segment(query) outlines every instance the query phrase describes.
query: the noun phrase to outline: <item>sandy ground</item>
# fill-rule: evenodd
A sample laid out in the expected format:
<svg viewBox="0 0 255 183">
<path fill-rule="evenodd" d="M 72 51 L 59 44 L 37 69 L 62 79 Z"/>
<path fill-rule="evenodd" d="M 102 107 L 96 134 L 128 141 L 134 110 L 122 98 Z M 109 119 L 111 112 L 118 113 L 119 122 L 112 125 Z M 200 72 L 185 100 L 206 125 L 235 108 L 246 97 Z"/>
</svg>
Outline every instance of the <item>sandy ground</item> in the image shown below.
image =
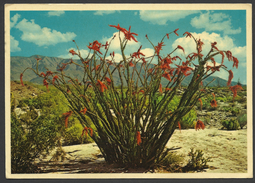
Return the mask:
<svg viewBox="0 0 255 183">
<path fill-rule="evenodd" d="M 212 162 L 207 163 L 211 168 L 205 170 L 204 173 L 247 173 L 247 130 L 245 129 L 232 131 L 222 130 L 213 128 L 196 131 L 195 129 L 181 130 L 183 131 L 176 130 L 166 146 L 170 148 L 172 147 L 181 148 L 174 151 L 178 154 L 184 155 L 184 160 L 181 165 L 186 165 L 189 158 L 187 155 L 192 147 L 196 150 L 203 150 L 205 157 L 211 157 Z M 96 173 L 128 173 L 140 173 L 145 171 L 143 170 L 125 170 L 122 168 L 106 164 L 100 155 L 100 151 L 95 143 L 69 146 L 64 146 L 63 149 L 66 153 L 67 160 L 49 163 L 48 160 L 50 160 L 52 156 L 51 155 L 44 159 L 40 163 L 41 169 L 46 173 Z"/>
</svg>

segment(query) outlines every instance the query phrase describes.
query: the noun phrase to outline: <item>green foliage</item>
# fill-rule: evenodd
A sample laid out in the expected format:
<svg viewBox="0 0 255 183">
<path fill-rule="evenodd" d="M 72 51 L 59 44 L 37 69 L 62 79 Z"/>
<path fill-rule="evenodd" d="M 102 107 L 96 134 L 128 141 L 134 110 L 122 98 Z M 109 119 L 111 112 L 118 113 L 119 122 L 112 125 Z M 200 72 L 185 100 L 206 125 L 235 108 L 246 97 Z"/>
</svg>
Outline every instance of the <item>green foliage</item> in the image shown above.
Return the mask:
<svg viewBox="0 0 255 183">
<path fill-rule="evenodd" d="M 216 101 L 225 102 L 227 101 L 227 98 L 225 97 L 216 97 Z"/>
<path fill-rule="evenodd" d="M 85 134 L 84 134 L 82 138 L 81 136 L 83 128 L 81 124 L 77 122 L 75 124 L 68 128 L 67 129 L 65 133 L 64 134 L 64 140 L 63 138 L 64 142 L 63 145 L 70 145 L 81 144 L 85 143 L 84 144 L 93 142 L 93 141 L 90 137 L 88 133 L 87 138 Z"/>
<path fill-rule="evenodd" d="M 182 117 L 180 122 L 182 130 L 183 129 L 193 128 L 195 127 L 194 124 L 195 119 L 196 121 L 197 115 L 197 114 L 195 110 L 194 109 L 190 110 L 184 117 Z"/>
<path fill-rule="evenodd" d="M 227 106 L 223 106 L 222 109 L 223 111 L 230 112 L 234 115 L 237 116 L 241 111 L 241 109 L 237 107 Z"/>
<path fill-rule="evenodd" d="M 238 130 L 239 129 L 239 125 L 238 121 L 234 118 L 229 119 L 231 120 L 226 120 L 222 121 L 223 128 L 226 128 L 228 130 Z"/>
<path fill-rule="evenodd" d="M 33 99 L 27 100 L 23 100 L 23 104 L 30 103 L 31 100 L 33 104 L 27 112 L 23 114 L 18 117 L 13 111 L 11 114 L 11 165 L 12 173 L 20 173 L 37 172 L 36 167 L 33 163 L 35 159 L 41 156 L 49 153 L 57 144 L 64 130 L 64 124 L 63 119 L 61 115 L 64 112 L 60 110 L 65 108 L 57 94 L 52 92 L 52 93 L 43 94 L 37 98 Z M 39 116 L 34 107 L 38 107 L 41 111 L 41 115 Z"/>
<path fill-rule="evenodd" d="M 237 116 L 237 120 L 239 124 L 241 129 L 243 129 L 244 126 L 247 125 L 247 114 L 246 113 L 244 114 L 239 114 L 241 115 Z"/>
<path fill-rule="evenodd" d="M 206 158 L 205 159 L 204 154 L 202 150 L 196 150 L 195 152 L 193 148 L 191 148 L 191 152 L 188 153 L 188 156 L 192 157 L 191 158 L 187 164 L 184 168 L 184 171 L 203 171 L 201 170 L 205 169 L 209 167 L 207 164 L 209 162 L 211 162 L 211 158 L 209 157 L 210 158 Z"/>
</svg>

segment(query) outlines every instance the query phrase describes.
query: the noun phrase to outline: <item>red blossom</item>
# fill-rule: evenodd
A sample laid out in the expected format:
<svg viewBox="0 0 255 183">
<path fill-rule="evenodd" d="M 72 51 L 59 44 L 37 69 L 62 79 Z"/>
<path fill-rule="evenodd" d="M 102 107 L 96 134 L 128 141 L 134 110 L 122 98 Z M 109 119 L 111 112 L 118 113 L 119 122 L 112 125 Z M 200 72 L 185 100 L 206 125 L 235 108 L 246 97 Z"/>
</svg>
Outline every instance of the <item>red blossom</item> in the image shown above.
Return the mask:
<svg viewBox="0 0 255 183">
<path fill-rule="evenodd" d="M 142 47 L 142 44 L 136 53 L 135 51 L 132 55 L 132 57 L 139 58 L 140 58 L 140 55 L 145 56 L 144 54 L 140 52 L 140 51 Z"/>
<path fill-rule="evenodd" d="M 98 79 L 96 85 L 100 87 L 100 91 L 103 92 L 104 92 L 104 89 L 107 89 L 106 85 L 102 82 L 99 80 Z"/>
<path fill-rule="evenodd" d="M 223 64 L 224 60 L 224 56 L 225 58 L 223 51 L 218 52 L 222 55 L 222 60 L 221 64 Z"/>
<path fill-rule="evenodd" d="M 41 58 L 35 58 L 37 61 L 42 60 Z"/>
<path fill-rule="evenodd" d="M 143 62 L 142 65 L 146 64 L 147 63 L 145 59 L 146 58 L 141 58 Z"/>
<path fill-rule="evenodd" d="M 43 80 L 43 85 L 45 85 L 47 89 L 47 92 L 49 92 L 48 85 L 49 85 L 46 79 Z"/>
<path fill-rule="evenodd" d="M 233 63 L 234 61 L 233 67 L 234 67 L 238 68 L 238 64 L 239 62 L 237 58 L 235 57 L 233 57 Z"/>
<path fill-rule="evenodd" d="M 100 65 L 101 64 L 98 65 L 94 68 L 91 70 L 91 72 L 95 70 L 97 71 L 99 69 Z"/>
<path fill-rule="evenodd" d="M 182 35 L 185 36 L 183 35 L 187 34 L 186 37 L 186 38 L 189 37 L 191 38 L 192 37 L 191 34 L 192 33 L 186 32 Z"/>
<path fill-rule="evenodd" d="M 190 75 L 191 73 L 188 71 L 194 70 L 190 67 L 186 66 L 182 66 L 176 65 L 178 68 L 177 69 L 177 73 L 181 72 L 180 71 L 186 76 Z M 187 73 L 188 72 L 190 73 Z"/>
<path fill-rule="evenodd" d="M 203 104 L 201 99 L 200 98 L 198 99 L 200 103 L 201 110 L 202 112 L 202 106 Z"/>
<path fill-rule="evenodd" d="M 225 53 L 229 61 L 232 61 L 233 59 L 231 51 L 226 51 Z"/>
<path fill-rule="evenodd" d="M 109 44 L 108 43 L 108 42 L 107 40 L 105 45 L 101 45 L 105 47 L 106 50 Z"/>
<path fill-rule="evenodd" d="M 87 108 L 85 108 L 79 112 L 82 113 L 85 115 L 86 111 L 87 113 Z"/>
<path fill-rule="evenodd" d="M 197 43 L 198 49 L 199 54 L 202 50 L 202 46 L 204 43 L 199 39 Z"/>
<path fill-rule="evenodd" d="M 233 101 L 234 99 L 237 95 L 237 91 L 239 90 L 243 90 L 243 88 L 239 85 L 234 85 L 236 86 L 231 86 L 229 87 L 230 89 L 233 93 Z"/>
<path fill-rule="evenodd" d="M 163 75 L 161 76 L 163 77 L 170 81 L 171 81 L 170 74 L 165 71 Z"/>
<path fill-rule="evenodd" d="M 180 28 L 178 28 L 174 30 L 174 33 L 178 36 L 179 36 L 177 32 L 179 29 Z"/>
<path fill-rule="evenodd" d="M 53 85 L 55 81 L 55 80 L 59 78 L 57 77 L 59 76 L 55 75 L 52 80 Z"/>
<path fill-rule="evenodd" d="M 71 53 L 73 55 L 78 55 L 73 49 L 68 51 L 70 52 L 68 53 Z"/>
<path fill-rule="evenodd" d="M 22 77 L 23 79 L 23 73 L 21 73 L 20 76 L 20 81 L 22 86 L 24 86 L 23 81 Z"/>
<path fill-rule="evenodd" d="M 144 90 L 140 89 L 142 90 L 140 90 L 138 91 L 144 94 L 145 93 Z"/>
<path fill-rule="evenodd" d="M 63 114 L 65 117 L 65 126 L 67 129 L 68 125 L 68 118 L 71 116 L 72 112 L 73 111 L 68 111 L 67 113 L 63 113 Z"/>
<path fill-rule="evenodd" d="M 160 84 L 159 87 L 159 92 L 162 93 L 163 93 L 162 88 L 162 84 Z"/>
<path fill-rule="evenodd" d="M 91 42 L 89 46 L 87 46 L 88 48 L 98 52 L 101 54 L 102 54 L 100 51 L 101 43 L 99 43 L 96 39 L 92 44 Z"/>
<path fill-rule="evenodd" d="M 166 35 L 169 40 L 169 34 L 167 33 Z"/>
<path fill-rule="evenodd" d="M 162 51 L 162 46 L 166 46 L 162 44 L 164 43 L 162 41 L 160 44 L 159 42 L 157 46 L 155 46 L 156 55 L 157 54 L 158 56 L 161 49 Z"/>
<path fill-rule="evenodd" d="M 178 126 L 181 133 L 181 125 L 179 121 L 178 120 Z"/>
<path fill-rule="evenodd" d="M 176 56 L 171 59 L 175 61 L 176 61 L 177 57 L 179 60 L 183 60 L 178 56 Z"/>
<path fill-rule="evenodd" d="M 141 135 L 139 131 L 137 131 L 136 135 L 137 141 L 137 145 L 140 145 L 142 141 L 141 140 Z"/>
<path fill-rule="evenodd" d="M 216 62 L 214 59 L 215 58 L 211 58 L 212 63 L 213 62 L 215 68 Z"/>
<path fill-rule="evenodd" d="M 196 130 L 203 129 L 204 131 L 205 126 L 203 122 L 200 120 L 199 119 L 196 123 L 195 128 Z"/>
<path fill-rule="evenodd" d="M 133 33 L 130 32 L 131 26 L 129 28 L 129 31 L 124 32 L 125 36 L 126 39 L 130 41 L 131 41 L 131 39 L 135 41 L 136 42 L 138 42 L 133 35 L 139 36 L 137 35 L 139 34 Z"/>
<path fill-rule="evenodd" d="M 134 67 L 134 64 L 132 63 L 132 59 L 129 63 L 130 68 L 131 67 Z"/>
<path fill-rule="evenodd" d="M 113 25 L 108 25 L 111 27 L 113 27 L 120 31 L 124 33 L 128 31 L 126 29 L 119 26 L 119 23 L 117 26 Z"/>
<path fill-rule="evenodd" d="M 215 42 L 211 43 L 212 50 L 213 49 L 217 49 L 215 50 L 219 51 L 217 47 L 215 46 L 217 43 L 218 42 Z"/>
<path fill-rule="evenodd" d="M 43 72 L 42 71 L 40 75 L 44 75 L 42 76 L 46 77 L 46 74 Z"/>
<path fill-rule="evenodd" d="M 178 45 L 177 48 L 183 50 L 184 54 L 185 54 L 184 48 L 182 46 Z"/>
<path fill-rule="evenodd" d="M 108 85 L 111 85 L 111 79 L 107 77 L 105 77 L 106 80 Z"/>
<path fill-rule="evenodd" d="M 210 103 L 211 105 L 211 107 L 217 107 L 217 101 L 215 99 L 215 94 L 213 92 L 212 94 L 214 97 L 213 101 L 212 99 Z"/>
<path fill-rule="evenodd" d="M 173 89 L 169 88 L 165 88 L 166 91 L 171 91 Z"/>
<path fill-rule="evenodd" d="M 227 84 L 228 87 L 231 83 L 232 78 L 233 80 L 233 74 L 232 70 L 227 71 L 229 72 L 229 76 Z"/>
</svg>

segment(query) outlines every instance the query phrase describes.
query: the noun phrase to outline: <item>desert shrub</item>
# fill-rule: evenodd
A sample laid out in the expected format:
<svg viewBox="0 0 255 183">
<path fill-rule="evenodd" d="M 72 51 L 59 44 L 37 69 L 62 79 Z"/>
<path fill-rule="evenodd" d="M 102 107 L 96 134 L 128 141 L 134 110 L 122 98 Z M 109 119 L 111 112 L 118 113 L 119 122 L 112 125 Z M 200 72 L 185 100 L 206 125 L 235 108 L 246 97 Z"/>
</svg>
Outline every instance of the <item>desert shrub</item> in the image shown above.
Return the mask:
<svg viewBox="0 0 255 183">
<path fill-rule="evenodd" d="M 47 155 L 52 149 L 56 147 L 57 143 L 60 139 L 64 129 L 62 113 L 61 109 L 65 111 L 66 106 L 61 105 L 61 100 L 58 96 L 53 93 L 44 94 L 33 100 L 35 105 L 30 106 L 30 110 L 23 114 L 18 117 L 12 111 L 11 118 L 11 167 L 12 173 L 29 173 L 36 172 L 37 169 L 33 162 L 38 157 Z M 41 115 L 39 116 L 35 110 L 35 106 L 40 107 Z M 24 105 L 29 101 L 27 100 L 23 100 Z M 46 98 L 48 100 L 41 100 Z"/>
<path fill-rule="evenodd" d="M 206 158 L 205 159 L 204 154 L 202 150 L 196 150 L 195 152 L 193 148 L 191 148 L 191 152 L 188 153 L 188 157 L 189 156 L 192 158 L 188 161 L 187 165 L 182 169 L 185 171 L 201 171 L 208 168 L 210 167 L 206 164 L 209 162 L 211 162 L 211 158 L 209 157 L 210 158 Z"/>
<path fill-rule="evenodd" d="M 197 114 L 195 110 L 193 108 L 192 110 L 183 117 L 182 117 L 180 121 L 181 127 L 183 129 L 194 128 L 195 126 L 194 121 L 196 120 L 197 116 Z"/>
<path fill-rule="evenodd" d="M 167 152 L 167 155 L 162 158 L 159 163 L 158 166 L 158 168 L 163 168 L 163 169 L 168 171 L 169 172 L 180 172 L 182 171 L 180 165 L 180 163 L 184 160 L 183 155 L 180 155 L 175 152 Z"/>
<path fill-rule="evenodd" d="M 241 114 L 237 116 L 237 120 L 239 124 L 241 129 L 243 129 L 244 126 L 247 125 L 247 114 L 245 113 L 246 114 Z"/>
<path fill-rule="evenodd" d="M 239 61 L 228 51 L 220 50 L 215 47 L 216 42 L 211 45 L 211 50 L 207 53 L 201 53 L 203 43 L 201 39 L 193 37 L 191 33 L 185 32 L 187 39 L 192 39 L 195 43 L 197 52 L 190 53 L 185 56 L 186 62 L 172 62 L 177 59 L 183 60 L 176 54 L 175 50 L 180 50 L 186 54 L 184 49 L 180 44 L 165 56 L 161 52 L 162 48 L 168 40 L 166 38 L 175 34 L 178 29 L 164 35 L 161 41 L 158 45 L 154 45 L 146 34 L 146 38 L 149 42 L 155 51 L 154 54 L 145 56 L 142 52 L 142 46 L 134 53 L 125 53 L 125 49 L 131 40 L 137 41 L 135 37 L 137 34 L 130 31 L 131 25 L 128 30 L 119 26 L 109 25 L 120 31 L 118 35 L 105 43 L 100 43 L 96 40 L 89 44 L 90 52 L 86 55 L 81 55 L 79 48 L 74 39 L 73 41 L 77 47 L 77 51 L 72 50 L 68 51 L 73 55 L 77 55 L 81 60 L 71 60 L 59 66 L 56 72 L 49 71 L 43 75 L 39 70 L 38 66 L 40 58 L 37 58 L 36 69 L 32 68 L 27 68 L 20 74 L 20 80 L 27 69 L 31 70 L 38 76 L 43 78 L 43 83 L 47 88 L 50 82 L 60 91 L 61 91 L 67 100 L 70 110 L 64 114 L 67 124 L 69 115 L 76 116 L 84 128 L 93 130 L 93 134 L 92 138 L 99 147 L 103 156 L 108 163 L 117 163 L 125 166 L 134 167 L 142 167 L 149 168 L 154 166 L 164 151 L 165 146 L 171 137 L 182 117 L 189 113 L 200 98 L 204 96 L 204 91 L 206 87 L 200 83 L 220 69 L 223 65 L 210 67 L 206 64 L 211 61 L 214 56 L 224 54 L 236 64 Z M 81 80 L 69 76 L 64 70 L 68 65 L 74 65 L 85 71 Z M 114 52 L 108 53 L 112 40 L 118 38 L 122 57 L 117 63 L 114 57 Z M 185 91 L 181 93 L 176 97 L 182 82 L 189 75 L 192 77 Z M 169 106 L 174 100 L 178 101 L 178 105 Z M 118 76 L 118 83 L 116 83 L 114 76 Z M 157 100 L 160 94 L 162 96 L 161 100 Z M 121 84 L 120 89 L 114 86 Z M 211 105 L 217 106 L 214 100 Z M 88 117 L 92 123 L 87 122 Z M 196 64 L 194 68 L 189 66 Z M 164 78 L 167 82 L 163 83 Z"/>
<path fill-rule="evenodd" d="M 238 121 L 234 118 L 229 119 L 231 120 L 225 120 L 221 122 L 223 123 L 221 123 L 224 129 L 225 128 L 228 130 L 238 130 L 239 129 L 239 125 Z"/>
<path fill-rule="evenodd" d="M 82 133 L 84 127 L 79 123 L 77 122 L 65 131 L 63 139 L 64 141 L 65 142 L 61 145 L 69 145 L 84 144 L 93 142 L 93 141 L 89 135 L 86 136 L 85 134 L 82 136 L 81 137 Z"/>
<path fill-rule="evenodd" d="M 227 98 L 225 97 L 216 97 L 216 100 L 222 102 L 226 102 L 227 100 Z"/>
</svg>

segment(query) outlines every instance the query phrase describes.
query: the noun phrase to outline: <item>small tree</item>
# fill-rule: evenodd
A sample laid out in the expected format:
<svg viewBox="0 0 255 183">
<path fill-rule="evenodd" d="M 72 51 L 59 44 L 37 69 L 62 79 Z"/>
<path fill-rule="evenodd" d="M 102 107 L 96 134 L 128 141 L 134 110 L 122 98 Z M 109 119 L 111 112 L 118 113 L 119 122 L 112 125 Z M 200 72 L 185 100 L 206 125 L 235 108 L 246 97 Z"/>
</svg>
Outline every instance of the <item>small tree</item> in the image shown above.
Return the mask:
<svg viewBox="0 0 255 183">
<path fill-rule="evenodd" d="M 231 51 L 221 51 L 216 46 L 216 42 L 212 43 L 210 52 L 205 56 L 201 54 L 203 43 L 200 39 L 198 40 L 189 32 L 184 33 L 188 39 L 193 39 L 196 44 L 196 53 L 190 53 L 186 58 L 185 62 L 178 56 L 172 56 L 175 51 L 179 49 L 185 54 L 183 47 L 179 45 L 170 53 L 163 57 L 161 53 L 165 38 L 174 33 L 178 36 L 177 29 L 170 33 L 166 34 L 156 46 L 152 43 L 146 34 L 146 37 L 153 47 L 155 51 L 152 56 L 145 56 L 141 51 L 142 46 L 128 57 L 125 53 L 125 49 L 129 41 L 133 40 L 137 42 L 136 38 L 137 34 L 127 30 L 119 26 L 109 25 L 119 30 L 118 38 L 120 42 L 120 46 L 122 57 L 122 61 L 116 62 L 114 52 L 110 53 L 111 59 L 106 59 L 112 40 L 103 45 L 97 41 L 89 44 L 90 53 L 84 59 L 82 56 L 77 45 L 78 53 L 71 49 L 69 52 L 79 57 L 81 61 L 71 61 L 58 67 L 58 71 L 54 72 L 48 70 L 47 73 L 40 73 L 38 69 L 38 63 L 41 58 L 37 58 L 37 66 L 36 70 L 30 68 L 39 76 L 44 78 L 43 82 L 46 87 L 51 83 L 64 94 L 68 101 L 71 109 L 68 113 L 64 113 L 66 126 L 70 115 L 76 115 L 80 122 L 84 127 L 84 131 L 91 136 L 98 146 L 105 159 L 109 163 L 117 163 L 126 166 L 139 167 L 143 167 L 147 168 L 159 163 L 167 154 L 164 150 L 165 146 L 171 137 L 177 126 L 181 127 L 179 122 L 182 117 L 189 112 L 203 95 L 205 95 L 204 90 L 207 86 L 203 86 L 202 81 L 220 69 L 227 69 L 223 64 L 224 54 L 237 66 L 238 60 L 232 56 Z M 169 103 L 176 97 L 177 90 L 180 86 L 182 82 L 189 75 L 191 75 L 191 80 L 184 93 L 181 94 L 179 102 L 176 108 L 170 111 Z M 84 71 L 83 79 L 80 81 L 65 74 L 65 68 L 69 65 L 75 65 Z M 214 56 L 222 54 L 222 63 L 218 66 L 215 65 Z M 161 82 L 163 77 L 169 81 L 163 89 Z M 229 70 L 230 75 L 228 85 L 230 84 L 234 74 Z M 120 83 L 115 83 L 114 78 L 118 75 Z M 205 65 L 209 62 L 213 62 L 214 66 Z M 152 64 L 153 59 L 157 59 L 157 64 Z M 105 54 L 101 53 L 100 49 L 105 49 Z M 199 119 L 199 125 L 203 125 L 201 121 Z M 159 101 L 158 96 L 162 96 Z M 214 106 L 216 101 L 212 101 Z M 120 37 L 123 33 L 124 38 Z M 24 72 L 21 75 L 21 80 Z"/>
</svg>

